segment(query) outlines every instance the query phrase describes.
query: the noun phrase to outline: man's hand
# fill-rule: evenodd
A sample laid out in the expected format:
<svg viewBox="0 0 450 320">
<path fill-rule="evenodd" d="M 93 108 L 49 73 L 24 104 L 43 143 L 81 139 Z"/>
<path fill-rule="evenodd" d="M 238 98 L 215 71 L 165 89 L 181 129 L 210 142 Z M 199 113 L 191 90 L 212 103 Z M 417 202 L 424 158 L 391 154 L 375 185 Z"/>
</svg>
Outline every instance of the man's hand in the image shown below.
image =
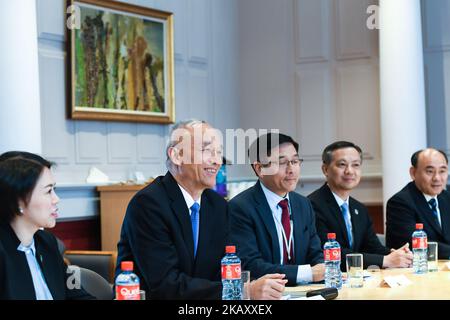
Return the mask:
<svg viewBox="0 0 450 320">
<path fill-rule="evenodd" d="M 255 280 L 250 283 L 250 298 L 253 300 L 280 300 L 285 289 L 285 285 L 288 281 L 283 274 L 268 274 Z"/>
<path fill-rule="evenodd" d="M 406 268 L 411 267 L 413 259 L 413 255 L 411 251 L 409 249 L 409 243 L 406 243 L 405 245 L 400 248 L 396 250 L 392 249 L 390 254 L 384 257 L 383 262 L 383 268 Z"/>
<path fill-rule="evenodd" d="M 321 263 L 323 264 L 318 264 L 312 267 L 313 282 L 315 282 L 322 281 L 324 278 L 325 268 L 325 264 Z"/>
</svg>

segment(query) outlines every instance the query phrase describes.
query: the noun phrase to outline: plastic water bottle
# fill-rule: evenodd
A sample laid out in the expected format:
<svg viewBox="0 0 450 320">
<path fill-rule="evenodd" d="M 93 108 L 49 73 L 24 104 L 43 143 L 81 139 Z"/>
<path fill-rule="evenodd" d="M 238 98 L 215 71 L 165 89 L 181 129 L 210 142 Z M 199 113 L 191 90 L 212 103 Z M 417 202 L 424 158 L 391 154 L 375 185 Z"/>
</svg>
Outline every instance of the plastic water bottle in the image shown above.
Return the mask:
<svg viewBox="0 0 450 320">
<path fill-rule="evenodd" d="M 223 290 L 222 291 L 222 300 L 242 300 L 241 281 L 241 261 L 236 254 L 236 246 L 226 246 L 226 254 L 221 261 L 221 269 Z"/>
<path fill-rule="evenodd" d="M 423 224 L 417 222 L 416 226 L 416 230 L 412 235 L 412 240 L 413 262 L 413 269 L 414 273 L 419 274 L 427 273 L 428 269 L 427 250 L 428 245 L 427 244 L 427 235 L 423 229 Z"/>
<path fill-rule="evenodd" d="M 333 288 L 342 289 L 342 275 L 340 267 L 341 259 L 341 249 L 339 244 L 336 240 L 336 233 L 328 233 L 327 237 L 328 241 L 324 245 L 325 274 L 325 286 L 329 288 Z"/>
<path fill-rule="evenodd" d="M 140 300 L 140 283 L 139 279 L 137 275 L 133 273 L 133 262 L 129 261 L 121 261 L 121 267 L 122 273 L 119 274 L 116 279 L 115 282 L 116 300 Z"/>
</svg>

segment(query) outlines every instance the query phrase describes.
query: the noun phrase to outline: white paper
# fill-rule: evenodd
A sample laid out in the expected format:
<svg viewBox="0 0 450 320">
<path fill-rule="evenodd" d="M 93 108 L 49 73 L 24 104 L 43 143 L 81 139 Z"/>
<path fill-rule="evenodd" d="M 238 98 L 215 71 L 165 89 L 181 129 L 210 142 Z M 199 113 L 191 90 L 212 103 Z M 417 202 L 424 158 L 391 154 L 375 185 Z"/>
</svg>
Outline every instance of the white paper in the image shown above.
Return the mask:
<svg viewBox="0 0 450 320">
<path fill-rule="evenodd" d="M 383 285 L 387 285 L 391 288 L 395 288 L 397 287 L 404 286 L 408 285 L 412 283 L 405 275 L 400 275 L 396 276 L 385 276 L 381 284 L 383 287 Z"/>
<path fill-rule="evenodd" d="M 316 296 L 306 297 L 301 297 L 289 299 L 290 300 L 325 300 L 325 298 L 321 295 L 314 295 Z"/>
<path fill-rule="evenodd" d="M 322 297 L 324 296 L 318 295 L 317 295 L 309 297 L 304 296 L 300 297 L 297 295 L 291 295 L 290 294 L 282 296 L 281 300 L 324 300 L 326 299 Z"/>
<path fill-rule="evenodd" d="M 89 183 L 105 183 L 109 182 L 109 177 L 104 173 L 97 168 L 95 167 L 91 167 L 89 171 L 88 177 L 86 178 L 86 182 Z"/>
</svg>

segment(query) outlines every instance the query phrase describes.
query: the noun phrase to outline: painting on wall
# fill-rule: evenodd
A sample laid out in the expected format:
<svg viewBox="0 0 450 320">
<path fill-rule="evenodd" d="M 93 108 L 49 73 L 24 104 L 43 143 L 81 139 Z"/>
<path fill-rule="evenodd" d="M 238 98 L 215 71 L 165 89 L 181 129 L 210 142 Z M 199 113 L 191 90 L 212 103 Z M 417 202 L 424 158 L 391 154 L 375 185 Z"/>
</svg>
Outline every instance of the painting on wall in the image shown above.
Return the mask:
<svg viewBox="0 0 450 320">
<path fill-rule="evenodd" d="M 173 123 L 175 110 L 174 101 L 173 13 L 107 0 L 69 0 L 67 10 L 68 46 L 69 102 L 70 110 L 69 114 L 72 119 Z"/>
</svg>

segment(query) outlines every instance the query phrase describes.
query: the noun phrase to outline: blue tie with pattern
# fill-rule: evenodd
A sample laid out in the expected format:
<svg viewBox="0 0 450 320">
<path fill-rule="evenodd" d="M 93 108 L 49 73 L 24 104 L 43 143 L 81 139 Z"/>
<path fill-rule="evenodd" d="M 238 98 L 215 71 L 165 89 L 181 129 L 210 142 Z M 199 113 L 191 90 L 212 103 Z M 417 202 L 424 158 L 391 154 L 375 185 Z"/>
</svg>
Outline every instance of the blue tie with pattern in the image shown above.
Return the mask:
<svg viewBox="0 0 450 320">
<path fill-rule="evenodd" d="M 343 203 L 341 206 L 341 208 L 347 231 L 350 248 L 354 247 L 353 246 L 353 242 L 352 229 L 351 219 L 348 205 L 347 203 Z"/>
<path fill-rule="evenodd" d="M 194 258 L 196 255 L 197 248 L 198 244 L 199 226 L 199 213 L 200 205 L 196 202 L 194 202 L 190 209 L 191 209 L 191 221 L 193 234 L 194 246 Z"/>
<path fill-rule="evenodd" d="M 438 224 L 440 225 L 439 216 L 438 218 L 437 204 L 436 200 L 433 198 L 429 200 L 428 203 L 430 206 L 432 210 L 434 216 Z"/>
</svg>

